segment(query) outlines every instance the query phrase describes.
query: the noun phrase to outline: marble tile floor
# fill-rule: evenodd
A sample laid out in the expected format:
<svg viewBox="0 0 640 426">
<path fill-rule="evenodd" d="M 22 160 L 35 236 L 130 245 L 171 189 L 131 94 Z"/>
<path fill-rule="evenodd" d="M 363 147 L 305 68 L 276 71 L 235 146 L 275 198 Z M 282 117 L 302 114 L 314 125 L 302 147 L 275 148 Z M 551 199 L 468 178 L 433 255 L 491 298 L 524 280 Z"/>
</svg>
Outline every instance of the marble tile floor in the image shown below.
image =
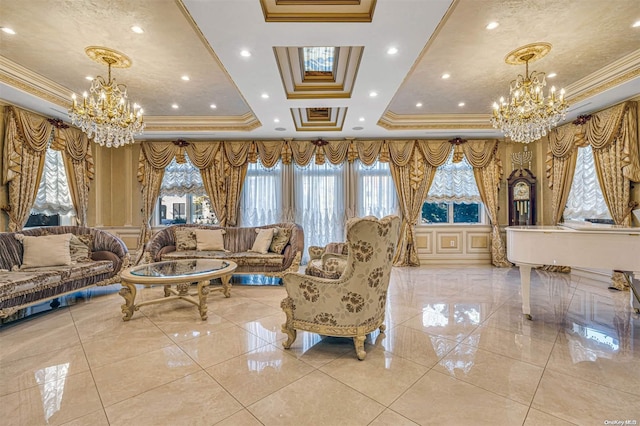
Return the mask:
<svg viewBox="0 0 640 426">
<path fill-rule="evenodd" d="M 518 270 L 484 266 L 460 267 L 394 268 L 389 290 L 386 334 L 374 333 L 366 340 L 367 360 L 357 361 L 351 340 L 300 332 L 291 350 L 282 349 L 284 315 L 278 305 L 285 294 L 284 287 L 235 286 L 229 299 L 216 292 L 209 295 L 209 319 L 201 322 L 195 306 L 178 301 L 142 307 L 129 322 L 122 322 L 120 311 L 121 297 L 114 291 L 0 328 L 0 425 L 443 425 L 572 425 L 635 424 L 640 422 L 640 317 L 629 307 L 629 293 L 607 290 L 606 284 L 566 274 L 532 272 L 532 322 L 521 316 Z M 161 295 L 159 287 L 140 289 L 141 300 Z"/>
</svg>

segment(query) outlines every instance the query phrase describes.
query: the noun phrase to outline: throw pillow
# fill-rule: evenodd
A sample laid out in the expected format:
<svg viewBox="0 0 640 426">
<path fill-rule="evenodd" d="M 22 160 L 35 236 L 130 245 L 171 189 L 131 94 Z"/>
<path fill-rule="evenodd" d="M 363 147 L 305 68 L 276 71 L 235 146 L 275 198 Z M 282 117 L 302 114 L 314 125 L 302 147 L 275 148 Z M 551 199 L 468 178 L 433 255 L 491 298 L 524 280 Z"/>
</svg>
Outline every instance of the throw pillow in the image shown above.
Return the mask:
<svg viewBox="0 0 640 426">
<path fill-rule="evenodd" d="M 289 228 L 276 228 L 274 235 L 269 248 L 269 251 L 279 254 L 282 254 L 285 248 L 288 243 L 292 233 L 292 230 Z"/>
<path fill-rule="evenodd" d="M 200 251 L 211 250 L 225 251 L 223 234 L 227 232 L 221 229 L 213 230 L 197 229 L 196 227 L 195 231 L 196 235 L 196 249 Z"/>
<path fill-rule="evenodd" d="M 274 234 L 274 228 L 270 228 L 266 229 L 256 229 L 257 236 L 253 244 L 252 248 L 247 251 L 257 253 L 266 254 L 268 251 L 272 241 Z"/>
<path fill-rule="evenodd" d="M 79 235 L 75 235 L 81 242 L 87 246 L 89 250 L 89 255 L 93 250 L 94 252 L 94 236 L 91 234 L 77 234 Z"/>
<path fill-rule="evenodd" d="M 86 262 L 91 260 L 90 256 L 91 252 L 89 249 L 88 245 L 83 242 L 78 236 L 72 234 L 70 241 L 70 256 L 72 262 Z"/>
<path fill-rule="evenodd" d="M 70 246 L 70 241 L 73 234 L 60 234 L 35 237 L 16 234 L 15 238 L 23 243 L 23 256 L 21 269 L 51 266 L 71 265 Z"/>
<path fill-rule="evenodd" d="M 175 238 L 176 251 L 197 250 L 197 242 L 196 233 L 194 229 L 182 228 L 176 228 L 174 232 Z"/>
</svg>

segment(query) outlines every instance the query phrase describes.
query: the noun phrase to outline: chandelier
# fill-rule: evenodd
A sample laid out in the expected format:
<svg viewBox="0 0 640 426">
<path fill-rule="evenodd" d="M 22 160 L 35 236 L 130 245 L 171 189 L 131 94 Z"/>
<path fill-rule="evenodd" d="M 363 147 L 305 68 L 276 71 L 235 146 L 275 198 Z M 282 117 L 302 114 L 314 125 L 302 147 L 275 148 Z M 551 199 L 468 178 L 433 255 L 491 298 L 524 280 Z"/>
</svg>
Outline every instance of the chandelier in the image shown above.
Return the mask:
<svg viewBox="0 0 640 426">
<path fill-rule="evenodd" d="M 75 94 L 72 95 L 73 104 L 69 112 L 73 124 L 77 126 L 99 145 L 109 147 L 117 147 L 134 142 L 134 135 L 141 134 L 144 129 L 143 110 L 138 104 L 134 103 L 132 108 L 127 96 L 127 87 L 123 84 L 117 84 L 115 80 L 111 78 L 111 68 L 129 68 L 132 62 L 125 54 L 103 47 L 90 46 L 85 49 L 86 54 L 94 61 L 108 66 L 108 77 L 106 81 L 101 75 L 92 80 L 89 93 L 84 92 L 81 104 L 77 99 Z"/>
<path fill-rule="evenodd" d="M 545 73 L 533 71 L 529 75 L 529 63 L 546 55 L 551 50 L 551 45 L 547 43 L 536 43 L 521 47 L 509 53 L 505 59 L 506 63 L 513 65 L 525 64 L 525 75 L 520 75 L 510 83 L 510 98 L 506 100 L 502 97 L 493 104 L 493 114 L 491 121 L 494 128 L 499 128 L 504 134 L 515 142 L 528 143 L 533 142 L 546 135 L 548 130 L 557 125 L 565 116 L 568 105 L 564 98 L 564 88 L 558 92 L 553 86 L 545 98 L 543 90 L 546 85 Z"/>
</svg>

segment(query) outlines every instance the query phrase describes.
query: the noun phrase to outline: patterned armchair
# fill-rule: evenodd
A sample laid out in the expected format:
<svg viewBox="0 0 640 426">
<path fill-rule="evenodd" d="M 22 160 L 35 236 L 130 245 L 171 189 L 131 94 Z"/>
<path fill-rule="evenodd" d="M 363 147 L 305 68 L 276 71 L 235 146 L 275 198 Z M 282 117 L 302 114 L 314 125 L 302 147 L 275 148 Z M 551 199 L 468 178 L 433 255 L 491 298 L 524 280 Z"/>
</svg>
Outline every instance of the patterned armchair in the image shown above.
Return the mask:
<svg viewBox="0 0 640 426">
<path fill-rule="evenodd" d="M 347 225 L 347 243 L 349 247 L 346 268 L 338 279 L 329 279 L 294 273 L 286 273 L 282 279 L 288 295 L 280 304 L 286 315 L 286 321 L 281 330 L 289 337 L 282 345 L 286 348 L 290 348 L 296 338 L 297 329 L 330 336 L 353 337 L 358 359 L 363 360 L 366 355 L 364 348 L 365 335 L 379 328 L 384 332 L 384 318 L 387 294 L 393 258 L 398 238 L 400 219 L 396 216 L 388 216 L 379 220 L 375 218 L 358 218 L 350 220 Z"/>
</svg>

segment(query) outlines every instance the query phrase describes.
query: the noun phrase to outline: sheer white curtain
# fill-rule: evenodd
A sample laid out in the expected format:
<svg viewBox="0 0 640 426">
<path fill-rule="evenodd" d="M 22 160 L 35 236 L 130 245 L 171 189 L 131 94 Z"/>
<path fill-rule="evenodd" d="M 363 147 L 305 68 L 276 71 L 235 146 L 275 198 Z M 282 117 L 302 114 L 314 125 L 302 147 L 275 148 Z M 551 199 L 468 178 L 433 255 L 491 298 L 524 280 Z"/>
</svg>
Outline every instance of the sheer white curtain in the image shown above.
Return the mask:
<svg viewBox="0 0 640 426">
<path fill-rule="evenodd" d="M 389 163 L 377 162 L 370 166 L 364 165 L 360 160 L 356 160 L 351 166 L 355 169 L 356 179 L 356 195 L 357 217 L 372 215 L 380 218 L 392 214 L 399 214 L 399 205 L 393 179 L 391 175 Z"/>
<path fill-rule="evenodd" d="M 161 187 L 161 196 L 175 196 L 179 197 L 188 194 L 200 195 L 206 193 L 201 176 L 200 170 L 192 164 L 185 155 L 186 163 L 178 163 L 175 157 L 166 168 Z"/>
<path fill-rule="evenodd" d="M 466 203 L 482 203 L 473 172 L 473 168 L 465 158 L 455 164 L 452 160 L 453 156 L 453 150 L 446 163 L 439 167 L 436 172 L 426 200 L 428 202 L 443 202 Z"/>
<path fill-rule="evenodd" d="M 47 149 L 45 156 L 45 162 L 42 177 L 34 205 L 32 207 L 31 214 L 59 215 L 66 216 L 75 215 L 75 210 L 72 202 L 64 164 L 61 151 Z"/>
<path fill-rule="evenodd" d="M 282 221 L 282 167 L 280 162 L 271 168 L 265 168 L 259 161 L 256 163 L 249 163 L 242 191 L 240 205 L 240 225 L 245 227 L 265 225 L 275 223 Z"/>
<path fill-rule="evenodd" d="M 575 172 L 573 179 L 571 188 L 563 215 L 565 219 L 581 220 L 588 219 L 611 219 L 611 216 L 606 205 L 596 173 L 592 149 L 591 146 L 578 148 L 578 153 Z"/>
<path fill-rule="evenodd" d="M 303 227 L 305 236 L 305 249 L 303 257 L 303 264 L 308 260 L 307 248 L 312 245 L 323 246 L 331 242 L 344 241 L 345 211 L 345 164 L 333 165 L 328 162 L 322 165 L 317 165 L 312 162 L 304 167 L 294 166 L 295 221 Z"/>
</svg>

